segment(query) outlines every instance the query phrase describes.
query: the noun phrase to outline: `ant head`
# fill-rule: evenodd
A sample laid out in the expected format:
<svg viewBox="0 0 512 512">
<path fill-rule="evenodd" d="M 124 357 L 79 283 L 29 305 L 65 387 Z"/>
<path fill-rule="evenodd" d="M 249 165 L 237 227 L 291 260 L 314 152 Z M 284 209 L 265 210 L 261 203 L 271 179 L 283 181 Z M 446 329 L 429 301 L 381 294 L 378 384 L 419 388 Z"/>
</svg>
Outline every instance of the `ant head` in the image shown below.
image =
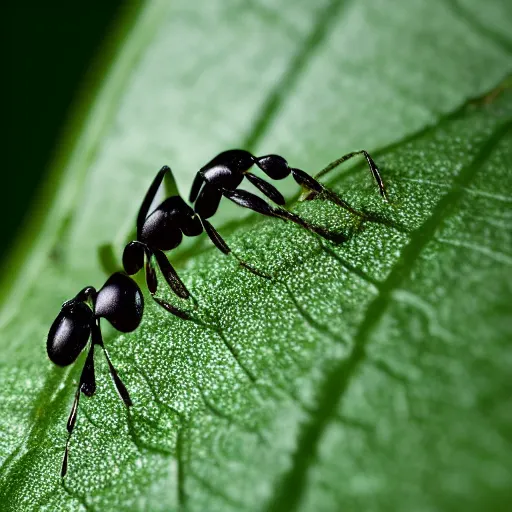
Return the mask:
<svg viewBox="0 0 512 512">
<path fill-rule="evenodd" d="M 128 276 L 119 272 L 115 272 L 111 276 L 97 294 L 94 313 L 96 317 L 105 317 L 118 331 L 125 332 L 130 332 L 136 329 L 139 325 L 141 321 L 143 313 L 144 305 L 143 295 L 138 285 Z"/>
<path fill-rule="evenodd" d="M 91 331 L 91 325 L 94 315 L 92 310 L 85 303 L 76 301 L 68 301 L 63 306 L 59 314 L 53 323 L 50 329 L 47 340 L 47 352 L 49 357 L 52 362 L 60 366 L 67 366 L 73 363 L 87 344 Z"/>
<path fill-rule="evenodd" d="M 267 155 L 257 159 L 257 163 L 258 167 L 264 171 L 271 179 L 279 180 L 287 177 L 290 173 L 290 169 L 286 160 L 278 155 Z"/>
<path fill-rule="evenodd" d="M 125 272 L 129 275 L 134 275 L 143 267 L 144 263 L 144 247 L 141 243 L 137 242 L 131 242 L 125 247 L 122 259 Z"/>
</svg>

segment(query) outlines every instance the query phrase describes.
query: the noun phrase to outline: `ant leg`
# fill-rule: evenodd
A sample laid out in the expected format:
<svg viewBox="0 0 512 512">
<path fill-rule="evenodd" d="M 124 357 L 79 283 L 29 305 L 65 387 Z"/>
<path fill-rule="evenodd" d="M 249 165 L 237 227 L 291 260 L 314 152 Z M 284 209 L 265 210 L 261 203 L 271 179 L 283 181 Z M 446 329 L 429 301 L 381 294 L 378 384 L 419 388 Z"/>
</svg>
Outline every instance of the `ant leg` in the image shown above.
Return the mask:
<svg viewBox="0 0 512 512">
<path fill-rule="evenodd" d="M 132 402 L 126 387 L 120 378 L 118 374 L 111 361 L 107 351 L 104 345 L 99 322 L 98 318 L 96 322 L 92 327 L 92 340 L 93 346 L 98 345 L 102 348 L 108 364 L 110 373 L 115 386 L 118 393 L 127 407 L 132 406 Z"/>
<path fill-rule="evenodd" d="M 323 194 L 329 200 L 346 210 L 360 217 L 363 215 L 353 208 L 345 201 L 338 196 L 338 195 L 327 188 L 322 184 L 302 170 L 295 168 L 291 168 L 291 172 L 293 177 L 298 184 L 308 190 L 317 194 Z"/>
<path fill-rule="evenodd" d="M 290 168 L 286 160 L 282 157 L 278 155 L 267 155 L 267 156 L 256 158 L 255 163 L 261 169 L 272 179 L 283 179 L 291 173 L 297 183 L 315 194 L 321 193 L 331 201 L 354 214 L 362 217 L 361 213 L 350 206 L 347 202 L 343 200 L 336 194 L 325 187 L 315 179 L 300 169 L 294 168 Z M 284 203 L 277 203 L 283 207 Z M 378 175 L 375 164 L 373 165 Z M 272 196 L 266 195 L 272 199 Z M 263 193 L 266 192 L 262 189 Z"/>
<path fill-rule="evenodd" d="M 103 349 L 109 368 L 110 373 L 119 394 L 127 407 L 131 406 L 132 402 L 130 398 L 126 387 L 121 380 L 110 359 L 104 345 L 99 323 L 99 318 L 96 322 L 92 327 L 92 341 L 93 345 L 99 345 Z"/>
<path fill-rule="evenodd" d="M 76 423 L 80 394 L 82 392 L 87 396 L 92 396 L 96 389 L 94 366 L 94 343 L 91 343 L 84 367 L 83 367 L 79 383 L 67 423 L 68 438 L 66 442 L 65 450 L 61 468 L 61 478 L 66 475 L 68 466 L 69 448 L 71 437 Z"/>
<path fill-rule="evenodd" d="M 166 174 L 170 176 L 172 183 L 166 189 L 170 194 L 179 195 L 179 193 L 171 169 L 167 166 L 163 166 L 157 174 L 149 188 L 144 198 L 138 213 L 136 225 L 138 238 L 140 234 L 148 213 L 149 209 Z"/>
<path fill-rule="evenodd" d="M 222 198 L 222 191 L 208 183 L 205 183 L 200 192 L 195 204 L 194 210 L 197 215 L 202 218 L 211 218 L 216 212 Z"/>
<path fill-rule="evenodd" d="M 158 284 L 155 270 L 151 262 L 152 254 L 149 250 L 146 250 L 146 257 L 145 272 L 146 282 L 148 289 L 152 295 L 156 292 Z"/>
<path fill-rule="evenodd" d="M 370 170 L 374 179 L 379 187 L 380 194 L 386 201 L 390 201 L 389 200 L 383 181 L 377 166 L 367 151 L 363 150 L 351 152 L 330 163 L 330 164 L 315 175 L 315 178 L 319 178 L 353 157 L 362 154 L 366 159 Z"/>
<path fill-rule="evenodd" d="M 233 191 L 223 190 L 223 195 L 240 206 L 247 208 L 264 215 L 294 222 L 307 230 L 313 232 L 326 239 L 336 243 L 346 240 L 345 236 L 341 234 L 331 232 L 319 226 L 311 224 L 300 217 L 282 208 L 277 207 L 273 207 L 256 195 L 244 190 L 238 189 Z"/>
<path fill-rule="evenodd" d="M 182 310 L 163 300 L 153 295 L 152 296 L 153 300 L 164 309 L 168 312 L 184 320 L 189 320 L 191 315 L 187 312 Z"/>
<path fill-rule="evenodd" d="M 240 265 L 252 273 L 260 277 L 267 279 L 272 279 L 270 276 L 262 272 L 248 264 L 232 251 L 225 241 L 216 230 L 209 221 L 200 217 L 202 223 L 205 231 L 215 246 L 222 252 L 226 255 L 232 254 L 239 262 Z"/>
<path fill-rule="evenodd" d="M 195 177 L 192 185 L 189 197 L 189 202 L 194 203 L 197 198 L 198 195 L 202 185 L 204 181 L 204 179 L 200 172 L 198 172 Z"/>
<path fill-rule="evenodd" d="M 228 255 L 231 253 L 231 249 L 229 247 L 220 235 L 215 229 L 210 222 L 205 219 L 200 218 L 205 231 L 215 246 L 222 252 L 226 255 Z"/>
<path fill-rule="evenodd" d="M 152 255 L 148 250 L 146 253 L 146 263 L 145 267 L 146 281 L 149 291 L 154 301 L 167 311 L 173 314 L 178 317 L 186 320 L 190 318 L 189 313 L 182 310 L 155 296 L 156 291 L 158 286 L 157 279 L 154 267 L 152 266 L 151 259 Z"/>
<path fill-rule="evenodd" d="M 164 276 L 167 282 L 176 295 L 183 299 L 187 299 L 190 297 L 190 293 L 178 275 L 166 256 L 162 251 L 158 250 L 153 250 L 156 259 L 160 269 Z"/>
<path fill-rule="evenodd" d="M 277 204 L 281 206 L 285 206 L 285 199 L 279 191 L 271 184 L 251 173 L 245 173 L 245 177 L 267 197 Z"/>
</svg>

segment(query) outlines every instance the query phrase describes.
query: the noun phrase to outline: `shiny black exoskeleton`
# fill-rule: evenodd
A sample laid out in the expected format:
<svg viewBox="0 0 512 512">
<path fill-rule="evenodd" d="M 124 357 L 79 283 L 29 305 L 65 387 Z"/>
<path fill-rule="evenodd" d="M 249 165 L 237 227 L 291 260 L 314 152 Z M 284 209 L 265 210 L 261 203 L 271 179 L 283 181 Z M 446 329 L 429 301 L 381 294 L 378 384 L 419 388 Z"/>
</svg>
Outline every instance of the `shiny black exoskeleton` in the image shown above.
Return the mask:
<svg viewBox="0 0 512 512">
<path fill-rule="evenodd" d="M 264 215 L 291 221 L 330 240 L 338 241 L 339 237 L 321 227 L 310 224 L 298 216 L 280 207 L 285 205 L 285 200 L 281 193 L 271 184 L 250 172 L 251 167 L 255 165 L 273 180 L 282 180 L 291 174 L 297 183 L 315 195 L 319 194 L 343 208 L 357 215 L 362 216 L 346 202 L 315 179 L 300 169 L 290 167 L 285 159 L 278 155 L 269 155 L 257 157 L 247 151 L 234 149 L 220 153 L 199 171 L 194 179 L 189 198 L 194 205 L 194 210 L 203 222 L 214 215 L 223 196 L 239 205 Z M 386 192 L 378 168 L 368 153 L 364 150 L 350 153 L 331 163 L 324 171 L 330 169 L 359 154 L 364 154 L 371 172 L 379 187 L 381 195 L 386 199 Z M 238 188 L 244 177 L 279 207 L 272 206 L 254 194 Z"/>
<path fill-rule="evenodd" d="M 145 263 L 145 275 L 148 288 L 154 300 L 166 310 L 184 319 L 190 318 L 188 313 L 155 296 L 158 284 L 153 263 L 153 256 L 168 284 L 178 297 L 188 299 L 191 295 L 179 277 L 163 251 L 168 251 L 177 247 L 183 239 L 183 235 L 191 237 L 200 235 L 204 230 L 216 246 L 226 254 L 230 253 L 230 249 L 212 225 L 204 218 L 200 218 L 179 194 L 171 170 L 168 166 L 164 166 L 158 173 L 148 190 L 140 208 L 137 219 L 137 240 L 128 243 L 123 252 L 123 265 L 127 274 L 133 275 L 140 271 Z M 158 190 L 166 176 L 170 183 L 170 195 L 148 215 L 150 206 L 154 200 Z M 266 277 L 255 269 L 239 259 L 240 263 L 246 268 L 255 274 Z"/>
<path fill-rule="evenodd" d="M 61 477 L 66 475 L 68 463 L 69 444 L 76 421 L 80 395 L 82 393 L 90 397 L 95 393 L 96 387 L 94 365 L 94 349 L 97 344 L 102 348 L 106 358 L 111 376 L 118 392 L 127 407 L 132 405 L 129 394 L 113 365 L 104 345 L 100 327 L 100 318 L 106 318 L 118 331 L 126 333 L 133 331 L 139 326 L 142 318 L 144 306 L 143 296 L 139 287 L 131 278 L 121 273 L 114 273 L 98 292 L 92 287 L 85 287 L 71 300 L 64 303 L 59 314 L 51 326 L 47 340 L 47 352 L 51 361 L 60 366 L 67 366 L 73 363 L 84 349 L 91 337 L 91 343 L 82 372 L 67 425 L 68 434 L 61 472 Z"/>
<path fill-rule="evenodd" d="M 168 284 L 178 297 L 186 299 L 191 295 L 163 252 L 176 248 L 181 243 L 183 236 L 197 236 L 205 231 L 215 246 L 225 254 L 232 254 L 231 249 L 208 220 L 215 214 L 223 196 L 242 206 L 264 215 L 291 221 L 329 240 L 337 242 L 343 240 L 343 236 L 312 224 L 283 208 L 285 200 L 281 193 L 271 184 L 250 172 L 251 167 L 256 165 L 272 179 L 278 180 L 292 175 L 297 183 L 314 195 L 320 194 L 356 215 L 363 216 L 346 202 L 315 179 L 300 169 L 290 167 L 285 159 L 278 155 L 254 156 L 246 150 L 228 150 L 218 155 L 200 170 L 195 177 L 190 194 L 190 201 L 194 204 L 192 209 L 180 196 L 170 168 L 166 166 L 161 168 L 148 190 L 140 208 L 137 219 L 137 239 L 126 246 L 123 255 L 123 267 L 130 276 L 140 271 L 145 264 L 146 283 L 154 300 L 168 311 L 184 319 L 189 318 L 189 314 L 155 296 L 158 284 L 153 262 L 154 257 Z M 382 196 L 386 199 L 386 193 L 378 168 L 368 153 L 363 150 L 350 153 L 332 163 L 322 172 L 326 172 L 358 154 L 364 155 Z M 156 196 L 158 190 L 166 176 L 171 183 L 170 196 L 148 215 L 150 207 Z M 238 188 L 245 177 L 277 206 L 272 206 L 255 194 Z M 260 277 L 270 277 L 249 265 L 238 256 L 234 255 L 242 266 Z"/>
</svg>

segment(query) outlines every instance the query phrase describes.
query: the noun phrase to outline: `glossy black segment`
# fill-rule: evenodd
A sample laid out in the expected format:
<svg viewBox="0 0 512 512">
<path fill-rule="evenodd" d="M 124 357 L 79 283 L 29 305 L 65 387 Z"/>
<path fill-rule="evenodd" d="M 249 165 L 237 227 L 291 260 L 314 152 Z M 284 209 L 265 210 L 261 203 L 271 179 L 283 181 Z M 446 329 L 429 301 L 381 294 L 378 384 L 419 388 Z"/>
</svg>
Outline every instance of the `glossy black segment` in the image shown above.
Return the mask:
<svg viewBox="0 0 512 512">
<path fill-rule="evenodd" d="M 187 205 L 192 215 L 185 217 L 182 221 L 182 232 L 187 236 L 192 237 L 200 235 L 203 231 L 203 227 L 200 220 L 199 216 L 195 214 L 195 212 Z"/>
<path fill-rule="evenodd" d="M 353 208 L 345 201 L 332 191 L 325 187 L 319 182 L 300 169 L 292 168 L 291 171 L 293 177 L 297 183 L 306 189 L 318 194 L 322 193 L 324 197 L 332 202 L 358 216 L 362 214 Z"/>
<path fill-rule="evenodd" d="M 171 250 L 179 246 L 183 238 L 183 234 L 180 228 L 184 214 L 175 208 L 177 207 L 175 197 L 167 199 L 152 212 L 146 219 L 140 235 L 140 241 L 149 247 L 156 248 L 166 251 Z M 188 209 L 188 205 L 184 204 Z M 176 198 L 181 201 L 181 198 Z"/>
<path fill-rule="evenodd" d="M 82 371 L 66 426 L 68 434 L 61 470 L 62 478 L 67 474 L 70 442 L 77 420 L 79 402 L 81 393 L 91 397 L 96 391 L 96 385 L 94 361 L 94 349 L 97 344 L 103 349 L 115 387 L 126 405 L 132 404 L 126 387 L 117 373 L 104 346 L 100 325 L 100 318 L 104 317 L 120 332 L 130 332 L 138 327 L 142 319 L 144 305 L 142 292 L 136 283 L 124 273 L 113 273 L 98 292 L 92 287 L 85 288 L 73 299 L 64 303 L 60 312 L 50 329 L 47 344 L 48 355 L 53 362 L 62 366 L 74 362 L 91 337 L 90 347 Z M 91 303 L 92 308 L 86 304 Z"/>
<path fill-rule="evenodd" d="M 117 391 L 119 395 L 127 407 L 132 406 L 132 401 L 129 395 L 128 391 L 126 387 L 120 378 L 117 371 L 113 365 L 106 349 L 102 343 L 103 352 L 106 358 L 111 376 L 114 383 Z"/>
<path fill-rule="evenodd" d="M 207 234 L 210 239 L 218 249 L 226 255 L 230 253 L 231 251 L 227 244 L 216 230 L 208 220 L 202 219 L 203 226 Z"/>
<path fill-rule="evenodd" d="M 155 198 L 157 192 L 167 172 L 172 172 L 168 166 L 163 166 L 157 174 L 154 179 L 147 192 L 144 198 L 141 206 L 138 213 L 137 220 L 137 233 L 138 237 L 139 237 L 145 222 L 150 207 Z"/>
<path fill-rule="evenodd" d="M 204 181 L 204 179 L 200 172 L 198 172 L 195 176 L 192 185 L 189 196 L 189 201 L 193 203 L 196 200 L 202 185 L 203 185 Z"/>
<path fill-rule="evenodd" d="M 158 284 L 155 270 L 150 257 L 146 257 L 146 264 L 145 269 L 146 281 L 147 287 L 151 294 L 153 294 L 156 292 Z"/>
<path fill-rule="evenodd" d="M 130 332 L 136 329 L 139 325 L 142 318 L 144 307 L 144 300 L 140 289 L 136 283 L 129 277 L 124 274 L 118 272 L 111 275 L 107 281 L 97 294 L 96 298 L 95 311 L 96 317 L 101 317 L 106 318 L 119 332 Z"/>
<path fill-rule="evenodd" d="M 323 191 L 325 187 L 312 177 L 300 169 L 292 168 L 291 173 L 296 182 L 300 185 L 309 190 L 314 191 L 319 193 Z"/>
<path fill-rule="evenodd" d="M 240 206 L 250 209 L 258 213 L 268 216 L 275 216 L 275 212 L 272 206 L 271 206 L 262 199 L 254 194 L 245 190 L 238 189 L 234 191 L 224 191 L 224 195 L 229 199 Z"/>
<path fill-rule="evenodd" d="M 76 391 L 74 400 L 67 423 L 67 430 L 69 434 L 73 431 L 76 421 L 78 407 L 81 389 L 80 391 L 80 387 L 78 387 L 77 391 Z"/>
<path fill-rule="evenodd" d="M 222 191 L 209 184 L 205 184 L 202 189 L 196 202 L 195 208 L 195 212 L 203 219 L 207 219 L 213 216 L 216 212 L 220 204 L 222 196 Z"/>
<path fill-rule="evenodd" d="M 162 307 L 162 308 L 176 316 L 184 320 L 189 320 L 190 318 L 190 314 L 186 311 L 184 311 L 155 296 L 153 296 L 153 300 Z"/>
<path fill-rule="evenodd" d="M 96 385 L 94 365 L 94 341 L 89 350 L 81 375 L 79 388 L 82 393 L 89 397 L 93 396 L 96 390 Z"/>
<path fill-rule="evenodd" d="M 66 301 L 68 302 L 64 303 L 63 307 L 67 305 L 72 305 L 73 303 L 82 302 L 86 302 L 90 300 L 95 296 L 96 292 L 95 288 L 90 286 L 88 286 L 84 288 L 70 301 Z"/>
<path fill-rule="evenodd" d="M 128 275 L 133 275 L 137 273 L 141 270 L 144 265 L 144 258 L 145 252 L 144 245 L 136 241 L 134 241 L 127 244 L 123 252 L 123 256 L 122 260 L 125 271 Z"/>
<path fill-rule="evenodd" d="M 74 362 L 87 344 L 90 333 L 90 328 L 94 315 L 90 307 L 83 303 L 71 301 L 66 303 L 61 311 L 51 326 L 47 339 L 47 352 L 48 356 L 52 362 L 60 366 L 66 366 Z"/>
<path fill-rule="evenodd" d="M 203 174 L 214 168 L 219 167 L 223 167 L 230 170 L 232 174 L 242 175 L 246 171 L 255 163 L 255 158 L 251 153 L 245 150 L 237 149 L 232 149 L 220 153 L 199 170 Z"/>
<path fill-rule="evenodd" d="M 286 178 L 290 173 L 290 169 L 286 160 L 282 157 L 278 155 L 267 155 L 262 157 L 256 158 L 256 162 L 257 166 L 261 169 L 272 179 L 276 180 L 280 180 Z"/>
<path fill-rule="evenodd" d="M 281 193 L 272 185 L 264 180 L 253 174 L 249 172 L 246 173 L 246 178 L 256 187 L 267 197 L 275 203 L 281 206 L 285 206 L 285 199 Z"/>
<path fill-rule="evenodd" d="M 191 295 L 170 263 L 163 251 L 169 251 L 179 246 L 184 236 L 199 236 L 203 231 L 203 227 L 197 213 L 183 199 L 179 193 L 170 168 L 164 166 L 156 176 L 147 192 L 139 211 L 137 222 L 137 240 L 130 242 L 126 247 L 123 256 L 123 264 L 125 271 L 129 274 L 134 274 L 145 265 L 146 284 L 152 296 L 156 293 L 158 286 L 158 278 L 151 260 L 154 255 L 168 285 L 178 297 L 186 299 Z M 171 194 L 166 198 L 149 214 L 150 207 L 164 178 L 173 185 L 166 190 Z M 204 179 L 202 175 L 198 173 L 192 186 L 191 197 L 205 193 L 205 187 L 201 190 Z M 214 201 L 214 207 L 213 214 L 222 196 L 216 190 L 212 188 L 212 197 Z M 168 311 L 174 312 L 173 307 L 166 307 L 164 301 L 154 300 Z M 176 309 L 178 317 L 183 318 L 182 314 Z"/>
<path fill-rule="evenodd" d="M 154 253 L 156 260 L 163 275 L 167 282 L 171 288 L 179 297 L 184 299 L 188 299 L 190 295 L 189 291 L 181 280 L 173 267 L 166 256 L 163 252 L 159 250 L 155 250 Z"/>
<path fill-rule="evenodd" d="M 63 478 L 66 476 L 68 468 L 68 460 L 69 448 L 67 444 L 66 445 L 65 450 L 61 467 L 61 478 Z"/>
<path fill-rule="evenodd" d="M 377 166 L 369 154 L 364 150 L 362 151 L 367 161 L 371 172 L 374 178 L 378 185 L 381 196 L 387 200 L 388 198 L 386 190 L 381 176 L 379 170 Z"/>
</svg>

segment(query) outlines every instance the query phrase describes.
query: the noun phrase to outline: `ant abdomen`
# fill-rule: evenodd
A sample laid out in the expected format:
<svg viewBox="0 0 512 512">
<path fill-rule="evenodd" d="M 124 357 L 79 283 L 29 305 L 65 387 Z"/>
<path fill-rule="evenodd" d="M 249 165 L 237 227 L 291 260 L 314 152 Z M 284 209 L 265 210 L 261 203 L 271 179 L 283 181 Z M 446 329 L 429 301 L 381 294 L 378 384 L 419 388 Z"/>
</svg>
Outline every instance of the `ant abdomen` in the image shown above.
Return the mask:
<svg viewBox="0 0 512 512">
<path fill-rule="evenodd" d="M 47 352 L 49 357 L 52 362 L 60 366 L 67 366 L 73 363 L 85 347 L 88 341 L 90 334 L 91 324 L 94 315 L 91 309 L 85 303 L 77 303 L 72 305 L 64 306 L 62 310 L 53 323 L 50 329 L 47 340 Z"/>
<path fill-rule="evenodd" d="M 158 208 L 146 219 L 140 235 L 140 241 L 145 244 L 163 251 L 171 250 L 175 248 L 181 243 L 183 236 L 182 232 L 176 224 L 175 220 L 172 215 L 162 208 Z"/>
<path fill-rule="evenodd" d="M 96 298 L 94 310 L 96 317 L 102 317 L 108 320 L 116 330 L 125 333 L 134 331 L 140 323 L 142 318 L 144 305 L 143 298 L 141 291 L 137 284 L 129 277 L 120 273 L 114 273 L 99 291 Z"/>
</svg>

